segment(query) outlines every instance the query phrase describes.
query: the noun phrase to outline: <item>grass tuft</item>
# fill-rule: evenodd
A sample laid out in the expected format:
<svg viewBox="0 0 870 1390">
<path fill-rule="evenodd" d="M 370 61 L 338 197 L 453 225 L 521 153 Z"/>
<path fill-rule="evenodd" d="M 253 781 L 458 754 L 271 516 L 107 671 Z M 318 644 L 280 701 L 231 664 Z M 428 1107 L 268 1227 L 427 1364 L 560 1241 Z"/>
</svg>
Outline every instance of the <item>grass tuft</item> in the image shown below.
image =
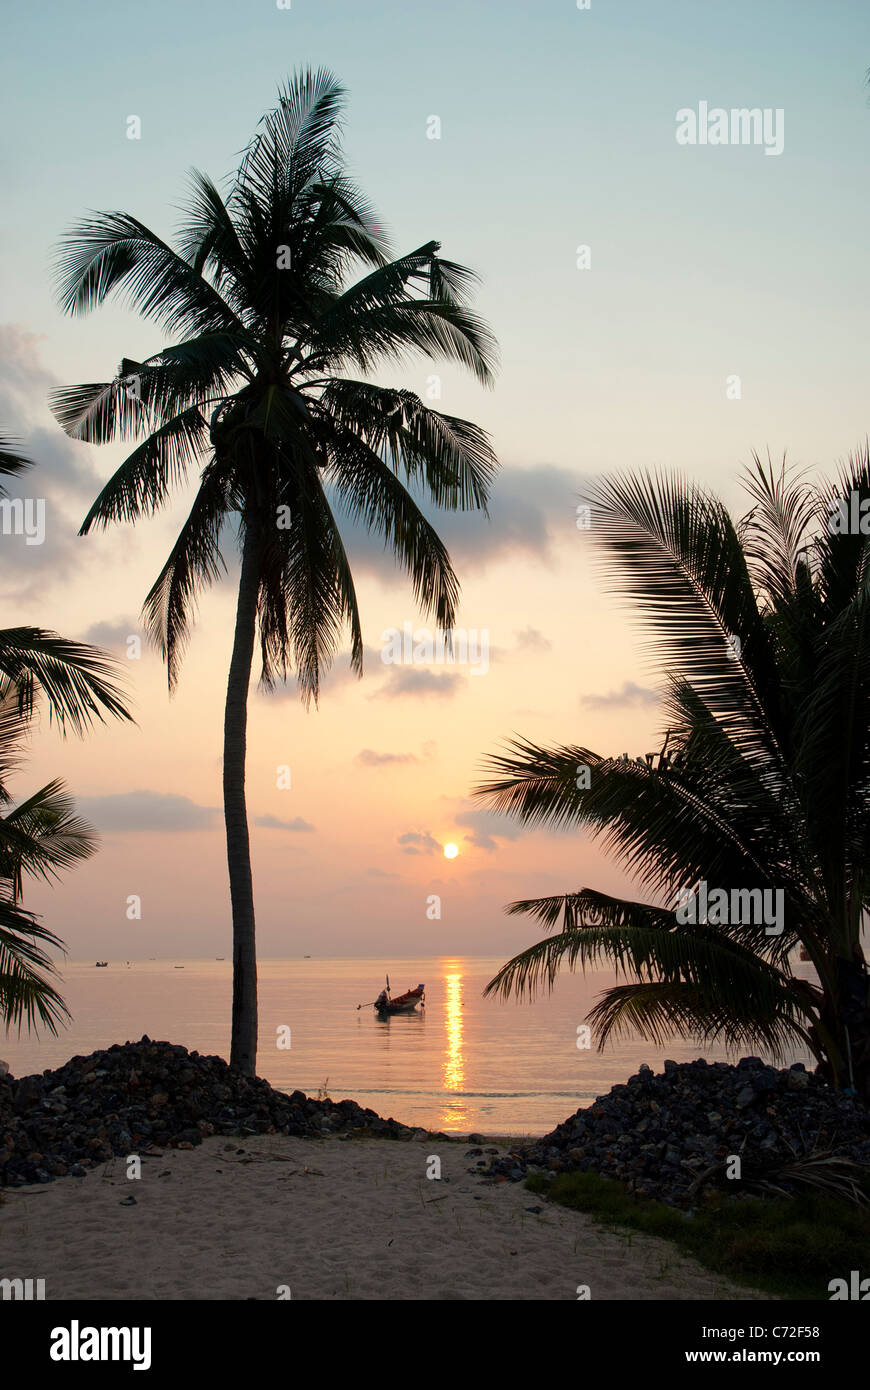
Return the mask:
<svg viewBox="0 0 870 1390">
<path fill-rule="evenodd" d="M 544 1174 L 531 1174 L 525 1182 L 528 1190 L 559 1204 L 583 1212 L 606 1223 L 671 1241 L 708 1269 L 738 1283 L 784 1299 L 829 1300 L 828 1283 L 835 1278 L 848 1278 L 851 1270 L 866 1267 L 870 1240 L 870 1209 L 827 1194 L 808 1192 L 792 1197 L 765 1199 L 748 1196 L 736 1199 L 716 1193 L 690 1215 L 659 1201 L 632 1195 L 618 1181 L 590 1172 L 573 1172 L 549 1180 Z"/>
</svg>

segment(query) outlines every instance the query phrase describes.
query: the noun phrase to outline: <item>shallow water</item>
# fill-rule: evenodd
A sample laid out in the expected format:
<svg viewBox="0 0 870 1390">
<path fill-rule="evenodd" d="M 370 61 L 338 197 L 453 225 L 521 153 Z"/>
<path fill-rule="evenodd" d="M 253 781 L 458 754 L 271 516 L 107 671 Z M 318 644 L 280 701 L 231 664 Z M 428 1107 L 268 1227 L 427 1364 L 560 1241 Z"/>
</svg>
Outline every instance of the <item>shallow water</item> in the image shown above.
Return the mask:
<svg viewBox="0 0 870 1390">
<path fill-rule="evenodd" d="M 259 967 L 260 1043 L 257 1071 L 279 1089 L 316 1093 L 324 1086 L 332 1099 L 354 1098 L 385 1116 L 449 1133 L 544 1134 L 578 1108 L 636 1072 L 642 1061 L 659 1070 L 664 1059 L 736 1059 L 723 1050 L 683 1040 L 659 1050 L 634 1039 L 609 1044 L 604 1052 L 578 1046 L 578 1029 L 601 990 L 616 982 L 612 970 L 559 978 L 554 992 L 528 1004 L 481 998 L 484 986 L 503 962 L 499 959 L 444 957 L 388 962 L 393 994 L 425 981 L 426 1008 L 412 1015 L 379 1020 L 370 1006 L 357 1010 L 357 1004 L 373 1000 L 385 982 L 383 960 L 335 959 L 262 960 Z M 57 1038 L 0 1038 L 0 1053 L 16 1076 L 56 1067 L 75 1055 L 147 1035 L 211 1054 L 229 1055 L 232 962 L 181 960 L 111 963 L 98 970 L 91 961 L 63 964 L 61 989 L 74 1020 Z M 290 1028 L 290 1050 L 277 1047 L 280 1029 Z M 806 1053 L 796 1052 L 786 1060 L 811 1061 Z"/>
</svg>

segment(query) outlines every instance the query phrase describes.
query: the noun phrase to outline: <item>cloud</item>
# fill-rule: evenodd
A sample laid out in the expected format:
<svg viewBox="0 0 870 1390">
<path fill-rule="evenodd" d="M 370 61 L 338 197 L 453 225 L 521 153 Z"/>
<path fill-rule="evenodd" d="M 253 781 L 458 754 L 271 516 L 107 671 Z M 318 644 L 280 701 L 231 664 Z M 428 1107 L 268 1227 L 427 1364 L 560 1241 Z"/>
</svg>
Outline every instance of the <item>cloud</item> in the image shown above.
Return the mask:
<svg viewBox="0 0 870 1390">
<path fill-rule="evenodd" d="M 503 848 L 505 844 L 542 831 L 548 836 L 575 836 L 577 832 L 575 825 L 543 826 L 526 824 L 517 817 L 477 806 L 473 801 L 462 799 L 453 803 L 452 817 L 454 824 L 468 831 L 464 838 L 466 842 L 480 849 L 490 852 Z"/>
<path fill-rule="evenodd" d="M 396 667 L 390 667 L 390 677 L 386 685 L 379 693 L 378 698 L 400 698 L 407 695 L 433 695 L 449 699 L 456 694 L 463 680 L 458 674 L 449 672 L 439 673 L 426 668 L 408 666 Z"/>
<path fill-rule="evenodd" d="M 497 840 L 514 841 L 529 833 L 527 827 L 514 818 L 486 810 L 473 810 L 460 813 L 455 818 L 456 824 L 469 829 L 471 833 L 464 836 L 465 840 L 473 845 L 490 853 L 500 847 Z"/>
<path fill-rule="evenodd" d="M 370 694 L 368 698 L 400 698 L 407 695 L 433 695 L 448 698 L 456 694 L 463 680 L 462 676 L 454 672 L 439 672 L 426 667 L 385 664 L 382 660 L 380 648 L 364 647 L 364 674 L 361 682 L 351 668 L 349 651 L 339 652 L 332 666 L 321 679 L 321 693 L 325 694 L 360 684 L 364 690 L 374 682 L 378 683 L 377 691 Z M 295 678 L 291 676 L 287 681 L 276 686 L 274 690 L 258 692 L 269 701 L 299 700 L 299 693 Z"/>
<path fill-rule="evenodd" d="M 610 708 L 621 708 L 655 706 L 658 702 L 659 696 L 656 690 L 638 685 L 631 681 L 626 681 L 619 690 L 614 690 L 602 695 L 588 695 L 580 697 L 580 703 L 586 707 L 599 709 Z"/>
<path fill-rule="evenodd" d="M 362 749 L 356 758 L 356 762 L 366 767 L 378 767 L 387 765 L 417 763 L 421 760 L 415 755 L 408 753 L 380 753 L 371 749 Z"/>
<path fill-rule="evenodd" d="M 29 421 L 37 409 L 44 405 L 47 394 L 60 383 L 41 363 L 39 345 L 46 340 L 45 336 L 32 333 L 21 325 L 8 323 L 0 325 L 0 408 L 5 426 L 11 416 Z"/>
<path fill-rule="evenodd" d="M 395 873 L 387 872 L 375 867 L 371 867 L 367 871 L 368 876 L 393 880 L 398 880 L 401 876 Z"/>
<path fill-rule="evenodd" d="M 517 646 L 520 651 L 547 651 L 552 649 L 552 643 L 539 630 L 529 626 L 523 630 L 516 632 Z"/>
<path fill-rule="evenodd" d="M 117 647 L 125 645 L 128 637 L 133 636 L 145 637 L 141 628 L 135 619 L 121 617 L 111 622 L 107 621 L 102 621 L 92 624 L 84 634 L 82 640 L 87 643 L 107 648 Z"/>
<path fill-rule="evenodd" d="M 440 853 L 444 847 L 428 832 L 407 832 L 397 837 L 397 843 L 402 847 L 402 852 L 408 854 L 419 854 Z"/>
<path fill-rule="evenodd" d="M 490 499 L 488 519 L 478 512 L 443 513 L 414 494 L 415 499 L 446 545 L 453 563 L 464 572 L 484 570 L 495 562 L 527 556 L 547 563 L 559 534 L 576 534 L 576 497 L 583 489 L 583 476 L 549 464 L 533 468 L 503 468 L 496 478 Z M 340 524 L 354 571 L 365 570 L 391 583 L 401 571 L 377 534 L 366 531 L 362 525 L 344 520 Z M 335 505 L 341 517 L 341 505 L 336 499 Z"/>
<path fill-rule="evenodd" d="M 34 466 L 18 477 L 3 480 L 10 497 L 41 499 L 45 509 L 45 540 L 40 544 L 27 544 L 25 536 L 14 535 L 4 539 L 4 550 L 7 555 L 7 584 L 12 570 L 13 592 L 19 595 L 37 596 L 48 583 L 68 576 L 77 566 L 88 543 L 76 534 L 86 511 L 103 484 L 100 475 L 92 465 L 90 447 L 68 438 L 58 425 L 44 423 L 48 417 L 46 396 L 60 382 L 43 366 L 40 357 L 40 337 L 15 324 L 0 325 L 0 423 L 5 432 L 14 436 L 20 451 L 33 461 Z"/>
<path fill-rule="evenodd" d="M 220 808 L 199 805 L 186 796 L 141 790 L 128 793 L 76 798 L 76 809 L 99 829 L 107 833 L 144 831 L 171 832 L 210 829 L 217 825 Z"/>
<path fill-rule="evenodd" d="M 293 832 L 313 832 L 315 828 L 312 824 L 299 817 L 289 820 L 284 820 L 269 814 L 254 817 L 254 824 L 259 827 L 276 829 Z"/>
<path fill-rule="evenodd" d="M 350 667 L 350 649 L 338 652 L 330 668 L 321 676 L 321 694 L 347 687 L 360 684 L 364 686 L 374 679 L 380 679 L 386 670 L 381 660 L 379 649 L 364 647 L 363 655 L 364 667 L 362 682 Z M 271 691 L 257 691 L 264 698 L 271 701 L 281 701 L 291 699 L 297 702 L 300 698 L 299 689 L 295 676 L 291 674 L 286 681 L 280 683 Z"/>
</svg>

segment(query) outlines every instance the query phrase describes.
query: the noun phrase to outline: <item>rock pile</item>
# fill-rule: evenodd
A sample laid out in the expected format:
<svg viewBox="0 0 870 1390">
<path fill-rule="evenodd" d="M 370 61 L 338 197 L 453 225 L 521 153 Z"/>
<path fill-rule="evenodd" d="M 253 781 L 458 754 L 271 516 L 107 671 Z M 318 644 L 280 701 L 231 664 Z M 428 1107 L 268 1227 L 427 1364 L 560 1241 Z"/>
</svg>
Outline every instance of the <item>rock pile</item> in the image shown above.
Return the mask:
<svg viewBox="0 0 870 1390">
<path fill-rule="evenodd" d="M 758 1180 L 769 1179 L 787 1164 L 824 1152 L 859 1163 L 870 1173 L 870 1111 L 798 1065 L 780 1071 L 750 1056 L 735 1066 L 701 1060 L 680 1064 L 666 1060 L 663 1073 L 654 1074 L 648 1066 L 585 1109 L 581 1109 L 545 1137 L 494 1161 L 485 1175 L 492 1180 L 522 1180 L 531 1169 L 552 1173 L 589 1170 L 623 1181 L 628 1190 L 681 1206 L 690 1206 L 703 1183 L 733 1193 Z M 727 1180 L 727 1159 L 733 1154 L 741 1158 L 741 1183 Z M 794 1190 L 787 1178 L 781 1186 Z"/>
<path fill-rule="evenodd" d="M 351 1100 L 315 1100 L 296 1090 L 290 1095 L 274 1090 L 266 1080 L 238 1076 L 220 1056 L 205 1056 L 165 1042 L 153 1042 L 148 1038 L 73 1058 L 61 1068 L 16 1080 L 8 1074 L 0 1074 L 0 1187 L 47 1181 L 64 1175 L 84 1176 L 87 1168 L 113 1157 L 165 1147 L 192 1148 L 211 1134 L 252 1135 L 266 1133 L 317 1136 L 335 1133 L 374 1133 L 386 1138 L 407 1139 L 425 1135 L 390 1118 L 385 1120 Z"/>
</svg>

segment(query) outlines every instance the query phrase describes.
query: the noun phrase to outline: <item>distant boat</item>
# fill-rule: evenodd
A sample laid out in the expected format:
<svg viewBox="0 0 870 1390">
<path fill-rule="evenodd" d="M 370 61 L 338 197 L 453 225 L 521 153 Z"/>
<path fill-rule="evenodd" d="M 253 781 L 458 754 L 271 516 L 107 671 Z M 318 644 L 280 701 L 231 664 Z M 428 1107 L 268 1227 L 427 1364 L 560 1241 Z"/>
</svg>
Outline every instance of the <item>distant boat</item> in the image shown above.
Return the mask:
<svg viewBox="0 0 870 1390">
<path fill-rule="evenodd" d="M 302 958 L 307 959 L 313 958 L 309 955 L 306 955 Z"/>
<path fill-rule="evenodd" d="M 107 960 L 102 962 L 96 962 L 95 965 L 96 968 L 106 968 L 108 964 Z"/>
<path fill-rule="evenodd" d="M 176 969 L 183 969 L 186 967 L 182 966 L 176 965 L 173 967 Z"/>
<path fill-rule="evenodd" d="M 219 961 L 223 961 L 226 959 L 222 957 L 218 957 L 220 958 L 215 958 L 215 960 Z M 178 968 L 182 968 L 184 967 L 180 967 Z"/>
</svg>

